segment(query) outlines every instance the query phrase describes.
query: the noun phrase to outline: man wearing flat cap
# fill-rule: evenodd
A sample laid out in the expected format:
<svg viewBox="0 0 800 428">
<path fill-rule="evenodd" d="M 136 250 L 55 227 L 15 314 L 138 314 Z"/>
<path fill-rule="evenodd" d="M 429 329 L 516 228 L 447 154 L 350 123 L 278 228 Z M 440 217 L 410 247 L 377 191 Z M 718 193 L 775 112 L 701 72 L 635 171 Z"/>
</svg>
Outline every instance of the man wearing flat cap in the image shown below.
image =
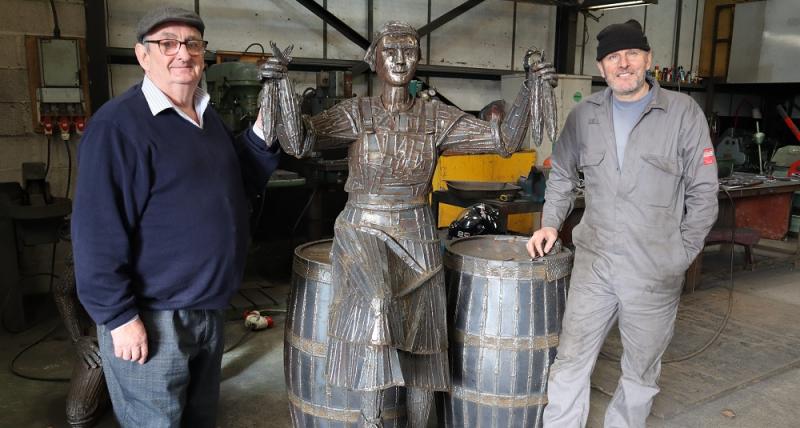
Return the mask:
<svg viewBox="0 0 800 428">
<path fill-rule="evenodd" d="M 209 95 L 198 86 L 204 67 L 204 23 L 196 13 L 172 7 L 161 7 L 146 14 L 138 23 L 135 53 L 144 73 L 144 80 L 104 105 L 92 118 L 80 143 L 77 191 L 71 223 L 78 297 L 98 326 L 98 338 L 107 382 L 116 417 L 122 427 L 215 427 L 224 327 L 223 311 L 242 279 L 249 233 L 247 196 L 262 190 L 278 162 L 279 145 L 264 141 L 260 129 L 251 128 L 235 139 L 209 104 Z"/>
<path fill-rule="evenodd" d="M 591 96 L 572 110 L 554 147 L 541 228 L 534 233 L 527 247 L 532 256 L 548 253 L 573 205 L 579 170 L 585 175 L 585 210 L 580 223 L 571 231 L 576 249 L 570 287 L 556 359 L 549 374 L 548 401 L 543 417 L 545 427 L 585 427 L 589 411 L 590 377 L 601 346 L 614 321 L 618 322 L 623 349 L 621 360 L 622 375 L 605 415 L 604 427 L 643 427 L 658 389 L 661 358 L 671 338 L 685 271 L 703 247 L 704 239 L 717 217 L 717 169 L 705 117 L 699 106 L 687 95 L 665 90 L 645 74 L 652 64 L 652 51 L 638 21 L 609 25 L 598 34 L 597 65 L 609 88 Z"/>
</svg>

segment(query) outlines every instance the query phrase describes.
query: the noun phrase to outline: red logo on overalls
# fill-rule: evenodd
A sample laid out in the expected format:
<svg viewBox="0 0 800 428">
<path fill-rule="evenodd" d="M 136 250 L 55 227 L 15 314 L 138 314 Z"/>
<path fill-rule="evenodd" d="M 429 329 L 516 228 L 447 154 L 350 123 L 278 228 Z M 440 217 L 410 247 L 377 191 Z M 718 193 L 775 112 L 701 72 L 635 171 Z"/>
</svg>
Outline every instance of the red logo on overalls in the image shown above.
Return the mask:
<svg viewBox="0 0 800 428">
<path fill-rule="evenodd" d="M 703 150 L 703 164 L 705 165 L 709 165 L 714 163 L 715 159 L 713 148 L 707 148 Z"/>
</svg>

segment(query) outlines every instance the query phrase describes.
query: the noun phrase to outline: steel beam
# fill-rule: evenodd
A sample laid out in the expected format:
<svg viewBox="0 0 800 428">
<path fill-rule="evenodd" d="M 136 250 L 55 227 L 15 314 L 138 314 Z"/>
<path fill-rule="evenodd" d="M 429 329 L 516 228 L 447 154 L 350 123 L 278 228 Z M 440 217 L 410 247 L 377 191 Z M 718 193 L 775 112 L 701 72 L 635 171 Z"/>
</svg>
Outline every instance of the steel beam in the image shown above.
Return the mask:
<svg viewBox="0 0 800 428">
<path fill-rule="evenodd" d="M 86 26 L 86 40 L 87 54 L 89 58 L 88 66 L 89 92 L 90 104 L 93 111 L 97 111 L 110 97 L 108 73 L 107 45 L 106 32 L 107 26 L 106 17 L 105 0 L 85 0 L 85 21 L 92 24 Z"/>
<path fill-rule="evenodd" d="M 574 8 L 559 6 L 556 11 L 555 38 L 555 50 L 552 57 L 556 71 L 565 74 L 575 74 L 575 54 L 577 38 L 577 29 L 578 11 Z"/>
<path fill-rule="evenodd" d="M 324 8 L 313 0 L 297 0 L 297 2 L 322 19 L 326 23 L 338 31 L 344 36 L 360 47 L 365 50 L 369 47 L 370 42 L 360 34 L 354 30 L 333 14 Z"/>
<path fill-rule="evenodd" d="M 421 38 L 429 34 L 436 29 L 447 23 L 483 2 L 485 0 L 468 0 L 427 24 L 417 30 L 419 37 Z"/>
</svg>

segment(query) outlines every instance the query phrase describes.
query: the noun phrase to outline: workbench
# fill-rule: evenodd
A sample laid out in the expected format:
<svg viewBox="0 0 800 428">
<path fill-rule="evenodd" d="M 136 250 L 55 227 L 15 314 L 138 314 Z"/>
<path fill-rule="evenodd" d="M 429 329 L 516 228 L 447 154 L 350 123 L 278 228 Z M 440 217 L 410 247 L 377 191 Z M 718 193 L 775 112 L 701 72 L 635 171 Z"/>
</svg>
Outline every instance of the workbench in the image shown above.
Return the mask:
<svg viewBox="0 0 800 428">
<path fill-rule="evenodd" d="M 784 237 L 788 230 L 793 193 L 800 190 L 800 179 L 788 180 L 779 180 L 765 181 L 757 185 L 721 188 L 717 194 L 721 205 L 716 227 L 731 227 L 731 219 L 735 218 L 734 226 L 738 228 L 746 227 L 757 230 L 763 238 L 776 240 Z M 521 198 L 508 202 L 485 199 L 465 199 L 459 198 L 451 192 L 445 190 L 432 192 L 431 202 L 434 218 L 438 222 L 439 203 L 444 203 L 460 207 L 464 207 L 481 202 L 490 204 L 498 208 L 501 214 L 500 223 L 501 233 L 505 233 L 509 214 L 542 212 L 543 203 Z M 562 226 L 559 236 L 564 244 L 571 244 L 571 229 L 579 223 L 583 213 L 584 199 L 581 195 L 575 199 L 574 207 Z M 794 250 L 787 250 L 759 245 L 754 246 L 774 253 L 782 253 L 786 256 L 780 259 L 792 262 L 795 267 L 800 267 L 800 237 Z M 696 260 L 687 271 L 685 290 L 691 292 L 699 278 L 702 261 Z"/>
<path fill-rule="evenodd" d="M 782 180 L 766 181 L 757 185 L 742 187 L 721 189 L 718 196 L 720 200 L 720 211 L 717 222 L 717 226 L 728 227 L 733 226 L 737 228 L 745 227 L 758 230 L 762 238 L 777 240 L 783 239 L 788 231 L 791 215 L 792 199 L 795 191 L 800 191 L 800 178 L 791 180 Z M 788 252 L 771 247 L 767 248 L 771 252 L 785 253 L 788 260 L 793 262 L 795 267 L 800 267 L 800 238 L 798 244 L 794 250 Z M 766 248 L 756 244 L 755 248 Z M 728 194 L 733 201 L 732 206 Z M 731 226 L 731 218 L 735 219 Z"/>
</svg>

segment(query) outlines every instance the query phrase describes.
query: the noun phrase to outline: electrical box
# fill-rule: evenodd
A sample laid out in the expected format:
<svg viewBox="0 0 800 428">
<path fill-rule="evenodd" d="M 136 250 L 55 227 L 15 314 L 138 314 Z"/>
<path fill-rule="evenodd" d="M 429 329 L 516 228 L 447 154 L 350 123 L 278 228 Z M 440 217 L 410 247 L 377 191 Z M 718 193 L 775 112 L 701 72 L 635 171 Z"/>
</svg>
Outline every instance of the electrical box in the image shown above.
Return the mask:
<svg viewBox="0 0 800 428">
<path fill-rule="evenodd" d="M 567 117 L 572 108 L 591 94 L 591 86 L 592 80 L 591 76 L 558 74 L 558 86 L 554 88 L 557 110 L 557 120 L 558 134 L 560 135 Z M 502 75 L 501 86 L 501 93 L 508 106 L 512 105 L 525 77 L 525 74 Z M 533 149 L 537 151 L 536 165 L 541 166 L 544 161 L 552 154 L 552 143 L 545 132 L 541 147 L 535 147 L 532 143 L 530 130 L 525 137 L 524 149 Z"/>
<path fill-rule="evenodd" d="M 30 92 L 32 103 L 32 118 L 35 131 L 49 135 L 56 131 L 67 141 L 71 133 L 82 134 L 85 124 L 90 112 L 88 100 L 88 74 L 86 68 L 85 40 L 77 38 L 62 38 L 26 36 L 26 46 L 28 62 Z"/>
</svg>

